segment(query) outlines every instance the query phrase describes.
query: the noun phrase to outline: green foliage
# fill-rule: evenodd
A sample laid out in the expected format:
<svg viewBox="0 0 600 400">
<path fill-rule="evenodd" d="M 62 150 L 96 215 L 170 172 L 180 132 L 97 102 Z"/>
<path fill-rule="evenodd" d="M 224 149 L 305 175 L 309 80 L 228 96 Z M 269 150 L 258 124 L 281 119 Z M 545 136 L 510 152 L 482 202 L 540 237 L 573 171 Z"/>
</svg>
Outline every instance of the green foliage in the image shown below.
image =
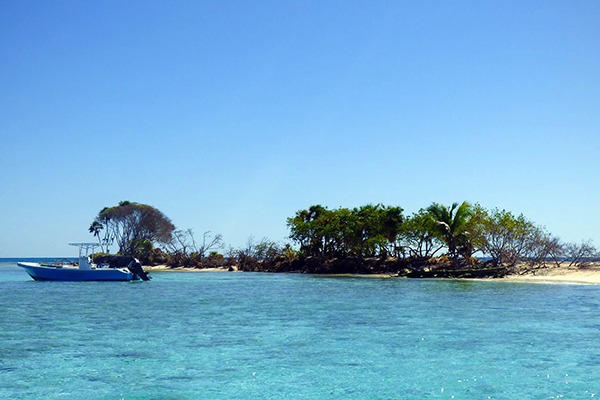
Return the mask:
<svg viewBox="0 0 600 400">
<path fill-rule="evenodd" d="M 428 207 L 427 211 L 434 223 L 434 228 L 437 233 L 440 240 L 442 240 L 448 249 L 450 257 L 456 259 L 459 255 L 470 257 L 473 251 L 472 239 L 468 230 L 469 223 L 473 215 L 472 206 L 466 201 L 461 204 L 453 203 L 451 207 L 447 207 L 438 203 L 434 203 Z"/>
<path fill-rule="evenodd" d="M 154 248 L 153 244 L 150 240 L 146 239 L 142 239 L 138 240 L 134 240 L 132 244 L 133 244 L 133 251 L 132 255 L 140 260 L 145 265 L 151 264 L 151 260 Z"/>
<path fill-rule="evenodd" d="M 255 252 L 254 256 L 260 260 L 266 260 L 273 261 L 276 257 L 280 255 L 282 250 L 280 246 L 278 246 L 275 242 L 265 239 L 255 246 Z"/>
<path fill-rule="evenodd" d="M 239 270 L 246 271 L 274 271 L 278 270 L 278 266 L 284 263 L 289 263 L 296 259 L 296 253 L 288 243 L 282 246 L 266 238 L 257 243 L 252 235 L 247 240 L 245 248 L 237 250 L 231 250 L 233 258 L 237 260 Z"/>
<path fill-rule="evenodd" d="M 444 268 L 472 267 L 479 262 L 471 256 L 479 250 L 499 265 L 513 266 L 520 262 L 530 265 L 540 265 L 552 260 L 557 264 L 567 258 L 572 266 L 585 266 L 597 255 L 597 250 L 589 241 L 576 244 L 562 242 L 523 216 L 497 209 L 487 210 L 478 204 L 454 203 L 449 207 L 436 203 L 405 218 L 401 207 L 387 207 L 381 204 L 330 210 L 320 205 L 297 211 L 293 217 L 287 219 L 291 239 L 299 245 L 299 252 L 287 244 L 282 246 L 265 238 L 257 244 L 251 236 L 244 250 L 231 249 L 226 258 L 215 250 L 223 248 L 222 236 L 206 232 L 197 243 L 192 230 L 178 231 L 164 214 L 152 206 L 122 200 L 118 205 L 102 209 L 89 227 L 89 232 L 97 237 L 103 252 L 108 253 L 111 243 L 118 243 L 120 254 L 135 256 L 148 266 L 156 263 L 198 268 L 230 266 L 237 265 L 241 270 L 302 271 L 378 271 L 422 270 L 429 264 Z M 447 249 L 447 254 L 434 258 L 443 247 Z"/>
<path fill-rule="evenodd" d="M 314 256 L 330 258 L 335 257 L 371 257 L 388 254 L 393 247 L 403 221 L 402 208 L 368 204 L 359 208 L 350 209 L 342 208 L 335 210 L 330 210 L 319 205 L 313 205 L 307 210 L 299 210 L 294 217 L 288 218 L 287 223 L 291 233 L 289 237 L 300 245 L 300 251 L 307 256 Z"/>
<path fill-rule="evenodd" d="M 482 238 L 481 243 L 482 251 L 490 256 L 496 263 L 501 264 L 515 265 L 525 254 L 532 237 L 539 235 L 538 229 L 532 222 L 528 220 L 522 215 L 516 216 L 505 210 L 496 209 L 488 211 L 483 209 L 481 211 L 482 217 L 480 221 L 482 228 Z"/>
<path fill-rule="evenodd" d="M 499 265 L 515 266 L 519 262 L 524 262 L 531 266 L 546 264 L 550 260 L 559 265 L 565 254 L 565 247 L 558 238 L 553 236 L 544 229 L 526 218 L 523 214 L 516 215 L 508 211 L 496 208 L 487 210 L 476 204 L 476 216 L 473 231 L 477 232 L 475 243 L 484 254 L 490 256 L 495 263 Z"/>
<path fill-rule="evenodd" d="M 399 236 L 400 243 L 399 247 L 405 256 L 421 258 L 430 258 L 439 250 L 443 247 L 443 243 L 439 239 L 435 224 L 432 218 L 425 210 L 422 209 L 418 212 L 407 218 L 402 226 Z"/>
<path fill-rule="evenodd" d="M 96 235 L 99 231 L 98 226 L 102 226 L 105 230 L 105 235 L 104 242 L 108 248 L 113 241 L 116 241 L 119 247 L 119 253 L 125 255 L 134 255 L 136 251 L 136 245 L 144 241 L 148 241 L 151 243 L 169 243 L 172 239 L 172 233 L 175 228 L 169 219 L 160 211 L 152 206 L 126 201 L 121 201 L 118 206 L 110 207 L 106 207 L 101 210 L 95 220 L 90 227 L 90 232 Z"/>
<path fill-rule="evenodd" d="M 93 237 L 97 237 L 100 245 L 101 247 L 102 252 L 104 252 L 104 246 L 102 242 L 100 237 L 100 233 L 104 228 L 104 226 L 99 222 L 95 220 L 91 223 L 89 229 L 87 230 L 95 236 Z"/>
</svg>

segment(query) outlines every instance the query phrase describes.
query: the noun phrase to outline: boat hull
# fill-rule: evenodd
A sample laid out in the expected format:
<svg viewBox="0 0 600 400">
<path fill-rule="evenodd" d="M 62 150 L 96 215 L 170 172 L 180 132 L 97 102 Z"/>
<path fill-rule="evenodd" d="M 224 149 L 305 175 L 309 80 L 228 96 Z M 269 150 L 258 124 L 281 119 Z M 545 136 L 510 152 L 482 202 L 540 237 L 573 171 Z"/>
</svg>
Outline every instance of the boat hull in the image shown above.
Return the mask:
<svg viewBox="0 0 600 400">
<path fill-rule="evenodd" d="M 33 263 L 19 262 L 18 265 L 26 270 L 29 275 L 35 280 L 68 281 L 130 281 L 134 279 L 134 275 L 126 269 L 122 268 L 110 268 L 84 269 L 69 267 L 43 266 L 37 263 Z"/>
</svg>

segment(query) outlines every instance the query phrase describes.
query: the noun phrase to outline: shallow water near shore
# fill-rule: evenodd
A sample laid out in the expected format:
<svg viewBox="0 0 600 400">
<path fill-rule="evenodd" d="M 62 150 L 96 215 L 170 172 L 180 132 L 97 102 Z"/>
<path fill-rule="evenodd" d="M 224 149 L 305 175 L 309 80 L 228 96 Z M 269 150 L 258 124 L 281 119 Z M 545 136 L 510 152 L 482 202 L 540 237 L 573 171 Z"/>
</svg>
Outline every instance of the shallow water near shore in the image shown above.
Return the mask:
<svg viewBox="0 0 600 400">
<path fill-rule="evenodd" d="M 153 274 L 152 282 L 35 282 L 12 261 L 0 262 L 0 398 L 25 399 L 41 398 L 132 399 L 473 399 L 532 399 L 555 398 L 585 399 L 600 396 L 600 286 L 434 280 L 338 278 L 291 274 L 209 272 L 205 273 L 166 272 Z"/>
</svg>

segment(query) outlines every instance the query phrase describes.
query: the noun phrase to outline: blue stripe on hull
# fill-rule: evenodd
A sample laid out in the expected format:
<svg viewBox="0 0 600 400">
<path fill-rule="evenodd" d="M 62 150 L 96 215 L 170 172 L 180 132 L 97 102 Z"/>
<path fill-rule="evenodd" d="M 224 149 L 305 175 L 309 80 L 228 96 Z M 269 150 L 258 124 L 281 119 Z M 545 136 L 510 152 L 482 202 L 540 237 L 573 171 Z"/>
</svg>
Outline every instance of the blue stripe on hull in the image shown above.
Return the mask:
<svg viewBox="0 0 600 400">
<path fill-rule="evenodd" d="M 34 280 L 76 281 L 129 281 L 133 279 L 133 274 L 115 269 L 105 269 L 83 270 L 72 268 L 61 268 L 38 266 L 25 263 L 18 263 L 18 265 L 25 269 Z"/>
<path fill-rule="evenodd" d="M 86 279 L 69 279 L 47 278 L 43 278 L 34 276 L 30 274 L 29 275 L 36 281 L 130 281 L 134 279 L 132 278 L 120 279 L 92 279 L 94 278 Z"/>
</svg>

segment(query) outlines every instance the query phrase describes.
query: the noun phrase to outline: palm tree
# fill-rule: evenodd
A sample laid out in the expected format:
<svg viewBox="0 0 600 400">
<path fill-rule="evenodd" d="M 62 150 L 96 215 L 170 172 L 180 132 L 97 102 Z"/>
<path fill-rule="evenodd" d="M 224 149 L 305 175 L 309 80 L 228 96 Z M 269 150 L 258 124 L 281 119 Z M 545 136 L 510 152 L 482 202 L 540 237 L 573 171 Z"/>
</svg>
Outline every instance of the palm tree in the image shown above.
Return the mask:
<svg viewBox="0 0 600 400">
<path fill-rule="evenodd" d="M 100 231 L 104 228 L 102 224 L 101 223 L 97 221 L 93 221 L 90 226 L 89 228 L 89 232 L 93 234 L 96 238 L 97 236 L 102 251 L 104 250 L 101 243 L 100 236 Z"/>
<path fill-rule="evenodd" d="M 470 247 L 470 242 L 466 228 L 472 216 L 472 206 L 466 201 L 461 204 L 454 202 L 450 208 L 440 204 L 434 203 L 428 207 L 427 211 L 434 223 L 441 240 L 445 243 L 448 248 L 449 253 L 452 258 L 456 259 L 459 254 L 459 247 Z"/>
</svg>

